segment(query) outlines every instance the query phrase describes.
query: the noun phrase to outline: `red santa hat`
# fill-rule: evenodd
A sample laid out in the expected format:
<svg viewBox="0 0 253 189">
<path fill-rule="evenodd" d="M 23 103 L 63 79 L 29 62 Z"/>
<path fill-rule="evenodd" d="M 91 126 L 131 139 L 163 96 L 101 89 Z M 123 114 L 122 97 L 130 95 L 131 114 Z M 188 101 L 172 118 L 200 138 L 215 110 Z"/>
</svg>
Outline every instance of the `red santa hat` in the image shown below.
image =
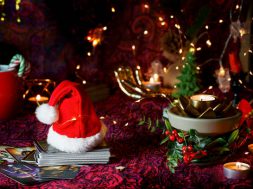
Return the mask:
<svg viewBox="0 0 253 189">
<path fill-rule="evenodd" d="M 102 129 L 103 131 L 101 122 L 97 116 L 93 106 L 92 102 L 81 85 L 67 80 L 65 80 L 58 85 L 53 92 L 51 96 L 48 104 L 43 104 L 38 107 L 35 112 L 36 116 L 40 122 L 47 124 L 52 124 L 49 130 L 47 138 L 47 142 L 54 147 L 62 151 L 75 153 L 78 152 L 82 152 L 90 150 L 101 142 L 103 138 Z"/>
</svg>

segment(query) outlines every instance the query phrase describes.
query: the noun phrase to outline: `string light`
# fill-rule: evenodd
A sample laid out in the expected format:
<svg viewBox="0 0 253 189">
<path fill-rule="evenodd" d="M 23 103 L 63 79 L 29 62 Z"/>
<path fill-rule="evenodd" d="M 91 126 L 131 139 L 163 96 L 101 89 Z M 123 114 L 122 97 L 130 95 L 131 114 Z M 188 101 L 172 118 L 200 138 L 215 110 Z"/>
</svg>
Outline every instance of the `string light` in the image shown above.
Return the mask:
<svg viewBox="0 0 253 189">
<path fill-rule="evenodd" d="M 20 7 L 21 0 L 16 0 L 15 3 L 15 7 L 16 11 L 19 11 Z M 18 15 L 17 20 L 17 22 L 20 23 L 21 21 L 20 17 Z"/>
<path fill-rule="evenodd" d="M 116 11 L 114 7 L 111 7 L 111 12 L 115 13 Z"/>
<path fill-rule="evenodd" d="M 208 39 L 206 42 L 206 43 L 208 46 L 209 48 L 212 44 L 211 41 Z"/>
<path fill-rule="evenodd" d="M 87 52 L 87 56 L 91 56 L 91 52 Z"/>
<path fill-rule="evenodd" d="M 148 33 L 148 31 L 146 29 L 143 33 L 145 34 L 143 35 L 147 35 Z"/>
<path fill-rule="evenodd" d="M 219 23 L 223 23 L 224 21 L 221 19 L 219 19 Z"/>
</svg>

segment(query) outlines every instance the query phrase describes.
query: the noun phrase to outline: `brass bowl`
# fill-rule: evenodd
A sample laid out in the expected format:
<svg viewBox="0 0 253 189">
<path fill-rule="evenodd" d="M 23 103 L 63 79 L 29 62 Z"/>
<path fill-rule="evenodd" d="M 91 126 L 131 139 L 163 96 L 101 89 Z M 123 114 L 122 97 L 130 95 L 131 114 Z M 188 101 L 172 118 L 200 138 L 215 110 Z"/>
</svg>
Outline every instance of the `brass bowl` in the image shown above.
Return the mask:
<svg viewBox="0 0 253 189">
<path fill-rule="evenodd" d="M 235 113 L 234 114 L 227 117 L 218 118 L 206 119 L 202 119 L 189 117 L 185 117 L 185 115 L 179 110 L 181 109 L 176 106 L 175 107 L 169 108 L 165 114 L 165 115 L 169 120 L 172 126 L 173 127 L 184 131 L 188 131 L 191 129 L 195 129 L 200 135 L 213 136 L 224 134 L 232 131 L 238 128 L 239 126 L 239 122 L 242 115 L 242 114 L 239 110 L 235 109 Z"/>
</svg>

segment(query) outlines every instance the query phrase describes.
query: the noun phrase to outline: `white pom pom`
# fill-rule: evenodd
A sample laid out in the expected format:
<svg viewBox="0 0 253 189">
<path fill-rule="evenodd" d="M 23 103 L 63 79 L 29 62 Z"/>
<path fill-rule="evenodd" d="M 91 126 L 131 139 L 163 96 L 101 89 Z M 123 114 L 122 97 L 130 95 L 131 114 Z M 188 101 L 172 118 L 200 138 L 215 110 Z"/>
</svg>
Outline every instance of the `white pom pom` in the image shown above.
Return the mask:
<svg viewBox="0 0 253 189">
<path fill-rule="evenodd" d="M 37 119 L 41 122 L 49 125 L 55 122 L 59 119 L 59 113 L 57 108 L 53 106 L 51 106 L 48 104 L 43 104 L 37 107 L 35 112 Z"/>
</svg>

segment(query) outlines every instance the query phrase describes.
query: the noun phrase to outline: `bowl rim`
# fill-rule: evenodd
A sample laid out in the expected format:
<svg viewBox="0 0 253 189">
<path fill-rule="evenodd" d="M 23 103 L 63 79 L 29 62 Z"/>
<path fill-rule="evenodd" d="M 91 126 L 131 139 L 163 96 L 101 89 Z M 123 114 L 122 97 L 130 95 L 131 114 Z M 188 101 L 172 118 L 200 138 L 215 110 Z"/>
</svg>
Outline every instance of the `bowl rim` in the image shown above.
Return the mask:
<svg viewBox="0 0 253 189">
<path fill-rule="evenodd" d="M 242 116 L 242 112 L 238 109 L 234 109 L 236 110 L 236 114 L 232 115 L 232 116 L 217 118 L 197 118 L 189 117 L 181 116 L 177 114 L 173 113 L 175 112 L 170 111 L 177 106 L 173 106 L 169 108 L 167 113 L 170 114 L 171 114 L 176 117 L 186 120 L 192 121 L 198 119 L 198 121 L 204 122 L 209 121 L 215 121 L 220 120 L 218 121 L 226 120 L 239 117 Z"/>
</svg>

